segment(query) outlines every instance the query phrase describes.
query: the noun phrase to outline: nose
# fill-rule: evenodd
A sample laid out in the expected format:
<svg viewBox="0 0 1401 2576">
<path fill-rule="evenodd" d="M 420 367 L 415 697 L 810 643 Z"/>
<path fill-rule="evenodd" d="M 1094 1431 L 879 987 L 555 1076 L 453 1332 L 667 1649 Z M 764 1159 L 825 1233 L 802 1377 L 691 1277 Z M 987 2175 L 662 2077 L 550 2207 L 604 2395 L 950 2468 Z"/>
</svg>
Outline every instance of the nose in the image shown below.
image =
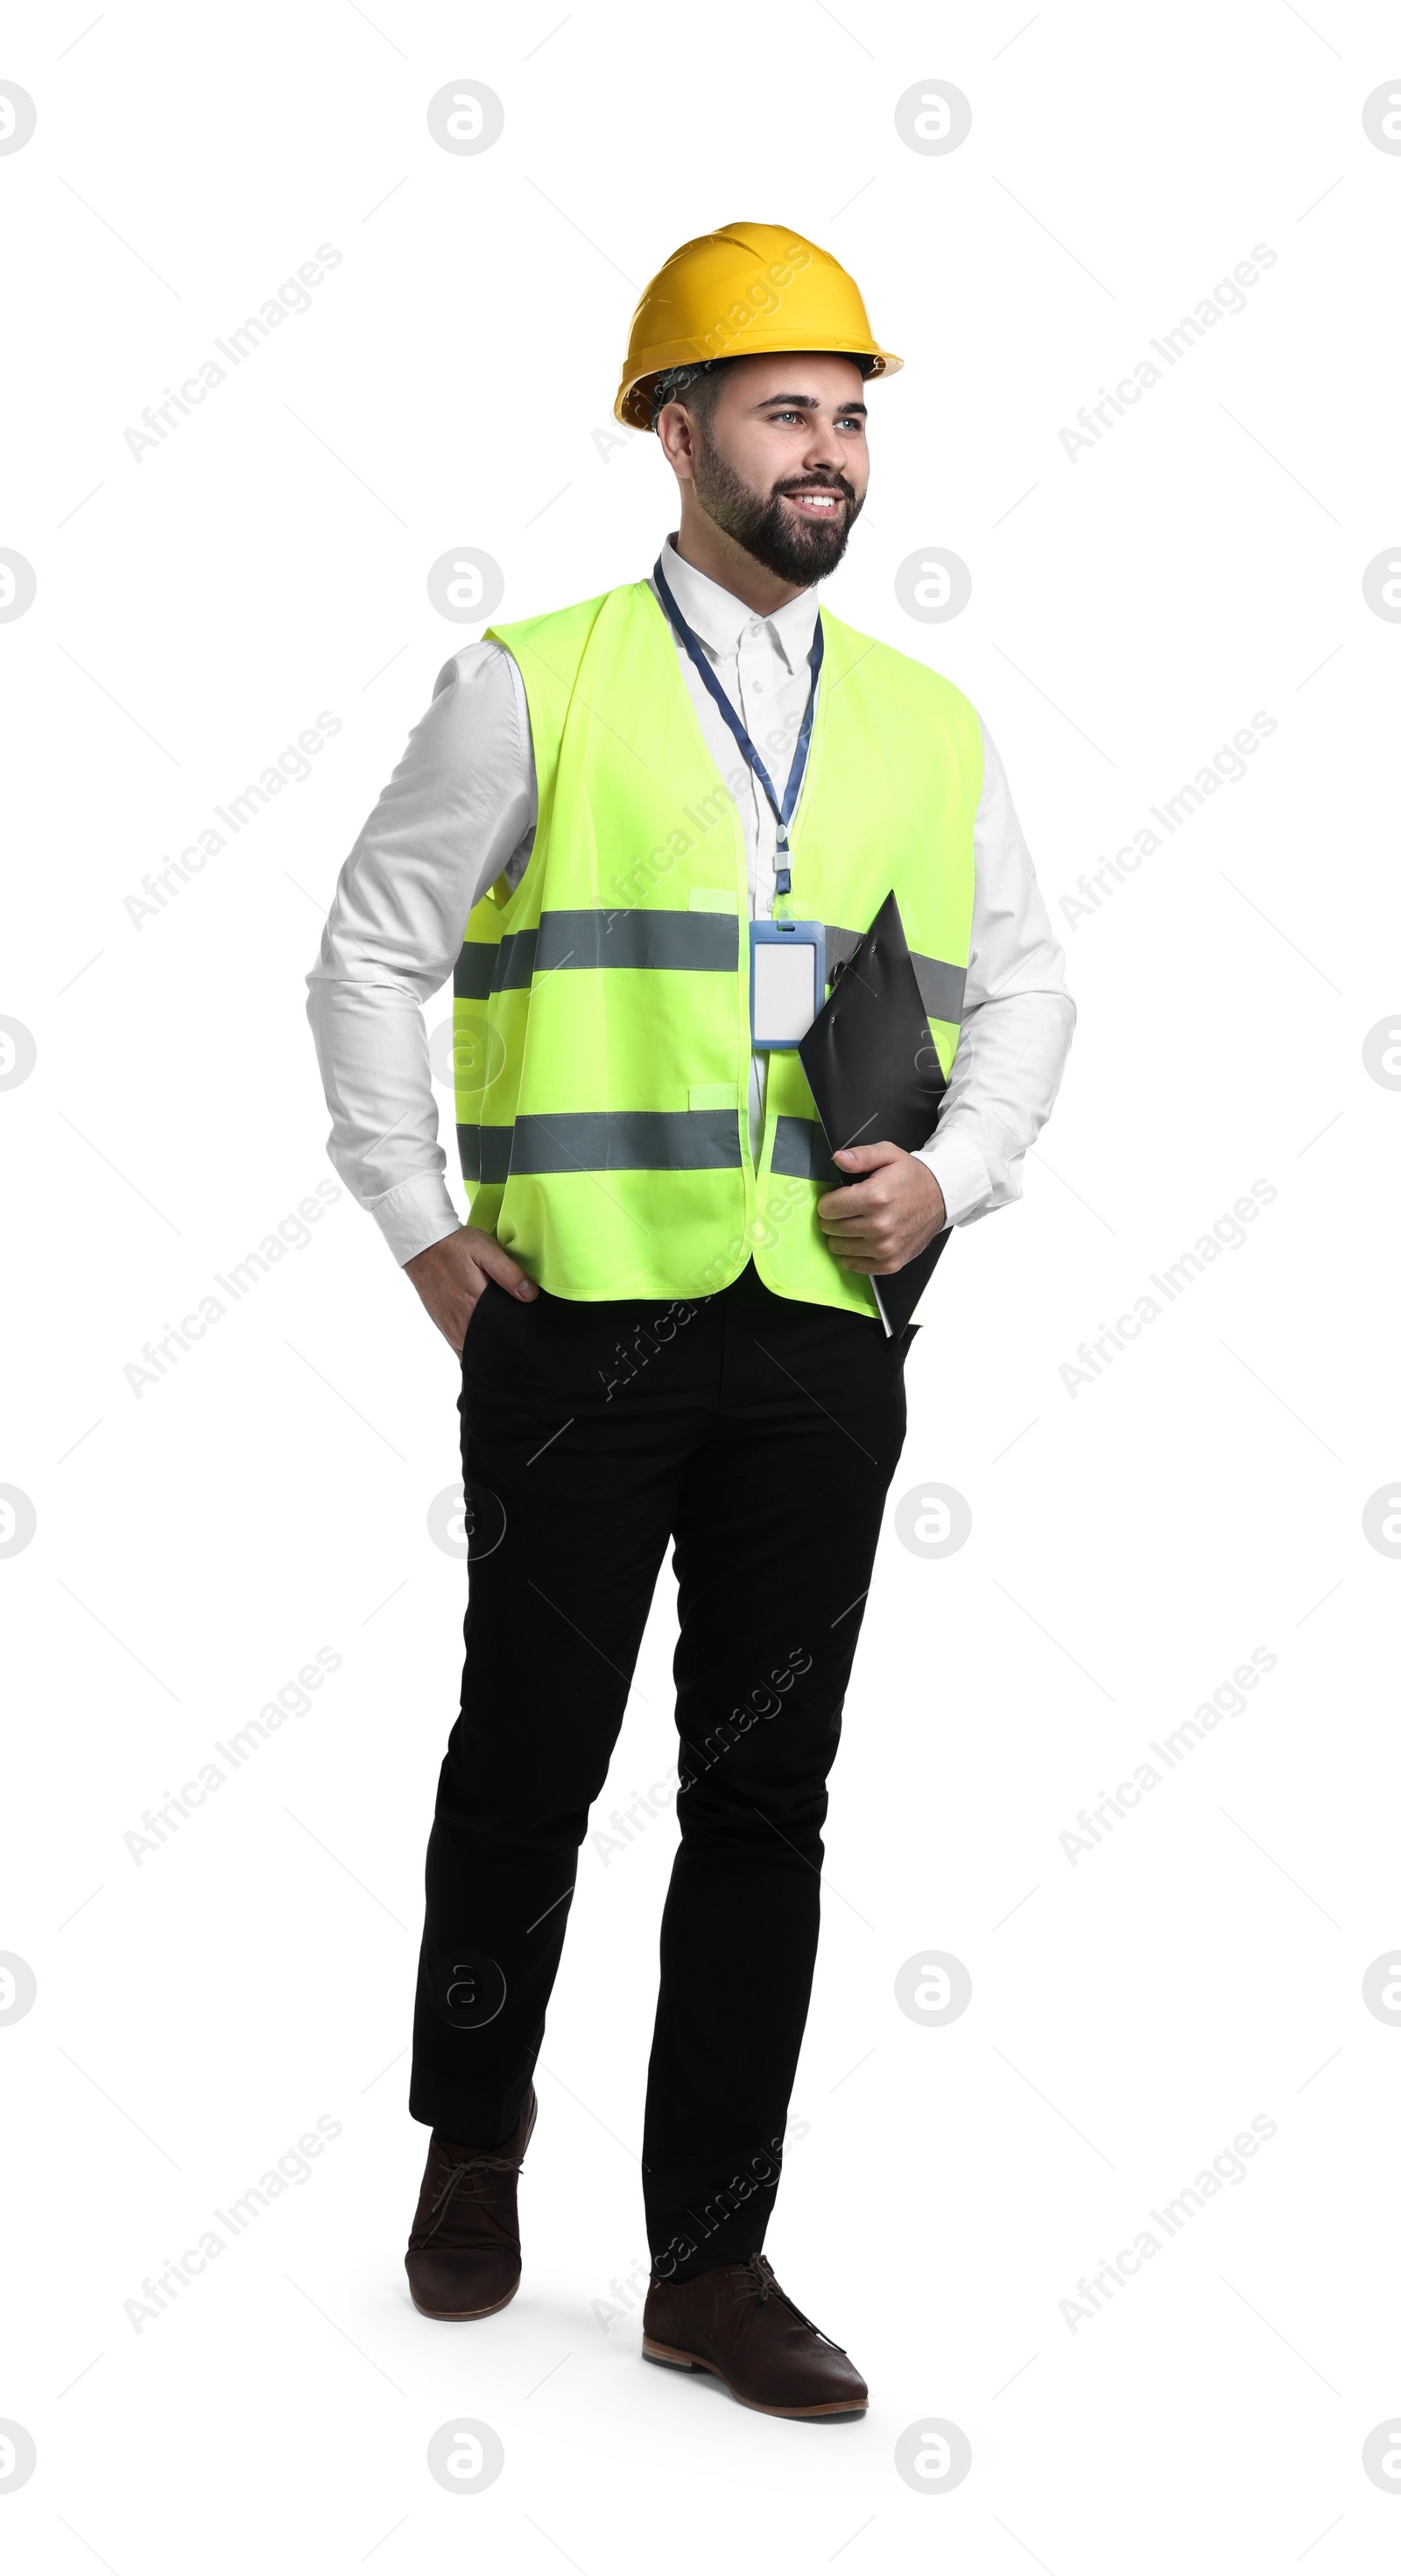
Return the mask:
<svg viewBox="0 0 1401 2576">
<path fill-rule="evenodd" d="M 863 457 L 853 453 L 853 440 L 838 436 L 835 426 L 818 420 L 813 422 L 796 477 L 840 485 L 859 500 L 864 489 L 865 475 Z"/>
<path fill-rule="evenodd" d="M 849 447 L 839 440 L 833 427 L 819 422 L 815 424 L 804 457 L 804 470 L 812 474 L 839 475 L 846 479 L 849 462 Z"/>
</svg>

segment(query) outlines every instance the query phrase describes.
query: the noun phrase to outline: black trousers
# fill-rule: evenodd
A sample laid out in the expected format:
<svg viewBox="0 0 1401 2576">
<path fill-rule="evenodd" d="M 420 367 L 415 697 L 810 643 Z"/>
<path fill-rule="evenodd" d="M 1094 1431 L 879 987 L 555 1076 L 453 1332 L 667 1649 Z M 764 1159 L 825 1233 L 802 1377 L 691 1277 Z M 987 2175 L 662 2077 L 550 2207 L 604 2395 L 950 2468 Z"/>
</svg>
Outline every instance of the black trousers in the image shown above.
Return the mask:
<svg viewBox="0 0 1401 2576">
<path fill-rule="evenodd" d="M 877 1321 L 772 1295 L 750 1265 L 731 1287 L 701 1302 L 520 1300 L 489 1284 L 466 1333 L 460 1406 L 471 1557 L 461 1707 L 442 1766 L 426 1870 L 426 1917 L 416 1999 L 411 2114 L 453 2140 L 496 2145 L 514 2130 L 541 2042 L 591 1805 L 602 1791 L 662 1558 L 672 1541 L 681 1627 L 675 1658 L 679 1839 L 661 1926 L 661 1974 L 641 2153 L 649 2244 L 657 2271 L 676 2280 L 759 2249 L 771 2209 L 816 1955 L 827 1789 L 887 1491 L 906 1431 L 903 1362 L 913 1332 L 889 1342 Z"/>
</svg>

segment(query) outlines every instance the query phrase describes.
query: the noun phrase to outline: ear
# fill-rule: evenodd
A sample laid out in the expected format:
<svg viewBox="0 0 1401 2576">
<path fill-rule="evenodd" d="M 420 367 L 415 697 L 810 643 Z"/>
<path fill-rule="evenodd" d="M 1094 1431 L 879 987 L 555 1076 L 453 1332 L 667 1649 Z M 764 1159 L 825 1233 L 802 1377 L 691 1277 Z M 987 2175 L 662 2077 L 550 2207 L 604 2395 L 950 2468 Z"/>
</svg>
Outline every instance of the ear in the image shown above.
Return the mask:
<svg viewBox="0 0 1401 2576">
<path fill-rule="evenodd" d="M 658 416 L 656 434 L 668 463 L 680 481 L 694 480 L 694 436 L 690 416 L 680 402 L 672 402 L 663 406 Z"/>
</svg>

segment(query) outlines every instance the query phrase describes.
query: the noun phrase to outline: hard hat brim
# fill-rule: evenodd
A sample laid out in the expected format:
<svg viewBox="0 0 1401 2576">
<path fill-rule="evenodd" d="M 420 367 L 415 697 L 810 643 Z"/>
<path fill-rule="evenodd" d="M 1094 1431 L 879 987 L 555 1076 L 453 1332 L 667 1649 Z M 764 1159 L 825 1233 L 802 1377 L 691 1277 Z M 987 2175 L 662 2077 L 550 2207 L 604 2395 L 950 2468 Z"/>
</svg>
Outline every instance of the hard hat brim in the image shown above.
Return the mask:
<svg viewBox="0 0 1401 2576">
<path fill-rule="evenodd" d="M 651 432 L 650 386 L 654 378 L 672 367 L 699 364 L 712 354 L 690 339 L 659 344 L 630 356 L 615 399 L 614 416 L 621 424 Z M 758 342 L 746 336 L 744 347 L 725 352 L 724 364 L 733 358 L 808 352 L 871 360 L 867 373 L 872 378 L 901 371 L 904 360 L 870 340 L 845 340 L 824 337 L 819 348 L 811 336 L 789 337 L 775 335 Z"/>
</svg>

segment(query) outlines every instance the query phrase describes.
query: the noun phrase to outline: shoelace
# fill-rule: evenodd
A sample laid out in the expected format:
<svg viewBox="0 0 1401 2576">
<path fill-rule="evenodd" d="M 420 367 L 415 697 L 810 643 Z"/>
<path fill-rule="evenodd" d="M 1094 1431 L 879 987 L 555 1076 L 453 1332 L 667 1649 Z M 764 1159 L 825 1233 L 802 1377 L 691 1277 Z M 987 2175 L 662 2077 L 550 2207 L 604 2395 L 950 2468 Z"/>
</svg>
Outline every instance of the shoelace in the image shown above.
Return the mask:
<svg viewBox="0 0 1401 2576">
<path fill-rule="evenodd" d="M 451 2164 L 443 2163 L 446 2180 L 429 2213 L 429 2222 L 421 2232 L 420 2246 L 428 2242 L 442 2223 L 459 2187 L 465 2179 L 488 2173 L 515 2174 L 523 2170 L 524 2158 L 487 2152 Z"/>
<path fill-rule="evenodd" d="M 777 2281 L 771 2265 L 763 2254 L 756 2252 L 748 2257 L 743 2267 L 737 2267 L 734 2276 L 734 2303 L 738 2305 L 752 2297 L 762 2305 L 772 2294 L 782 2300 L 796 2319 L 834 2349 L 844 2352 L 846 2348 L 835 2345 L 831 2338 L 800 2310 Z"/>
</svg>

